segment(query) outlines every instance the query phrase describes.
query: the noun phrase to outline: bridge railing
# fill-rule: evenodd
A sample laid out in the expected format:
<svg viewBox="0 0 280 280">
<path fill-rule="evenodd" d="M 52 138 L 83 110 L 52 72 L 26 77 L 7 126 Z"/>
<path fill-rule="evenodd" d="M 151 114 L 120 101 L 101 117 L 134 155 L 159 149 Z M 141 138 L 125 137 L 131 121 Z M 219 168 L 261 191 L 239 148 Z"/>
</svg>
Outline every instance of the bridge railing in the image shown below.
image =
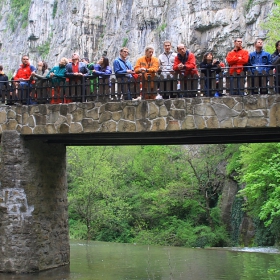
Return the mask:
<svg viewBox="0 0 280 280">
<path fill-rule="evenodd" d="M 139 76 L 135 78 L 127 76 L 113 75 L 105 77 L 85 76 L 73 79 L 66 79 L 66 81 L 54 84 L 51 79 L 43 79 L 33 84 L 31 81 L 21 86 L 18 81 L 11 80 L 6 83 L 0 82 L 0 94 L 2 103 L 11 104 L 17 103 L 26 104 L 49 103 L 53 104 L 75 102 L 82 102 L 104 100 L 136 99 L 140 97 L 147 99 L 152 98 L 172 98 L 205 96 L 209 97 L 213 96 L 234 95 L 267 94 L 273 94 L 280 93 L 280 74 L 272 70 L 268 73 L 264 72 L 243 72 L 238 75 L 229 75 L 226 68 L 220 73 L 197 74 L 185 76 L 179 73 L 174 73 L 167 75 L 145 76 Z"/>
</svg>

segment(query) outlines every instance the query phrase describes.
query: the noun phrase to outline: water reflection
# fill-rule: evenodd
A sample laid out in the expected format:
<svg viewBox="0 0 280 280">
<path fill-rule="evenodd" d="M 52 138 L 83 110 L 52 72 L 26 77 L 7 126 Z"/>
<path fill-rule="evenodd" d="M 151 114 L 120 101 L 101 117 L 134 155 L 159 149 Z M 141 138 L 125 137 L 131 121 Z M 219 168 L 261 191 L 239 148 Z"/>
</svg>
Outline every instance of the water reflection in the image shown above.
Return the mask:
<svg viewBox="0 0 280 280">
<path fill-rule="evenodd" d="M 151 246 L 97 242 L 90 242 L 72 241 L 70 246 L 71 250 L 71 264 L 69 273 L 69 267 L 65 267 L 30 275 L 14 275 L 0 274 L 0 280 L 64 280 L 122 280 L 127 279 L 131 280 L 135 279 L 150 280 L 158 279 L 163 280 L 175 280 L 179 279 L 190 280 L 216 280 L 225 279 L 229 280 L 244 279 L 280 279 L 280 256 L 279 251 L 269 251 L 269 253 L 249 252 L 236 251 L 238 248 L 216 249 L 195 249 L 175 247 Z"/>
</svg>

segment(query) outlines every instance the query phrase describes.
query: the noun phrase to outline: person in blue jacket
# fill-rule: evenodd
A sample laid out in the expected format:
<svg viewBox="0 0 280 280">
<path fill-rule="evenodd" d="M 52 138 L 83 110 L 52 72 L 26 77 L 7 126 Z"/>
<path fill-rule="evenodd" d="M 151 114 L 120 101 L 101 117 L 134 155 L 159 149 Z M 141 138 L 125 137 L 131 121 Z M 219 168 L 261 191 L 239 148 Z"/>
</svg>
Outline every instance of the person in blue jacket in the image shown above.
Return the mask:
<svg viewBox="0 0 280 280">
<path fill-rule="evenodd" d="M 121 77 L 120 81 L 123 82 L 124 82 L 124 78 L 126 77 L 128 81 L 132 80 L 133 76 L 131 75 L 135 74 L 134 69 L 131 63 L 128 59 L 129 52 L 128 48 L 124 47 L 123 46 L 120 50 L 120 54 L 119 57 L 114 60 L 113 65 L 114 71 L 117 79 Z M 131 100 L 131 96 L 129 84 L 128 83 L 127 92 L 125 92 L 123 84 L 121 88 L 121 89 L 125 99 Z"/>
<path fill-rule="evenodd" d="M 269 74 L 269 71 L 273 69 L 271 58 L 271 54 L 263 50 L 263 43 L 262 39 L 258 38 L 259 39 L 256 39 L 254 44 L 255 48 L 255 51 L 250 53 L 249 57 L 248 66 L 248 70 L 252 75 L 256 74 L 256 70 L 259 74 L 259 76 L 256 83 L 255 76 L 251 77 L 252 94 L 258 94 L 260 89 L 260 94 L 267 94 L 268 92 L 267 85 L 263 85 L 262 82 L 262 74 L 264 70 L 265 74 Z"/>
</svg>

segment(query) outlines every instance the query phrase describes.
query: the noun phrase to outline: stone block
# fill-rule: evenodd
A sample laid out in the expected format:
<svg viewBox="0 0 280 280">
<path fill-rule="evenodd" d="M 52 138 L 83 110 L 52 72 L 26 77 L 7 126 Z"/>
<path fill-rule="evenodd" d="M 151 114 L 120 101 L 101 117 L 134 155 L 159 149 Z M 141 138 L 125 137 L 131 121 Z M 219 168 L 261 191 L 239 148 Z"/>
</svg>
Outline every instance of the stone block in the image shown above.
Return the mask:
<svg viewBox="0 0 280 280">
<path fill-rule="evenodd" d="M 220 122 L 220 128 L 232 128 L 233 126 L 233 122 L 231 118 L 227 118 L 229 119 L 225 119 Z"/>
<path fill-rule="evenodd" d="M 165 130 L 167 125 L 166 124 L 166 119 L 164 118 L 158 118 L 154 120 L 153 119 L 152 124 L 151 131 L 163 131 Z"/>
<path fill-rule="evenodd" d="M 195 129 L 196 127 L 194 119 L 194 116 L 187 116 L 183 122 L 182 121 L 181 128 L 182 130 Z"/>
<path fill-rule="evenodd" d="M 180 130 L 180 124 L 178 120 L 169 120 L 167 126 L 166 130 L 170 131 L 175 130 Z"/>
<path fill-rule="evenodd" d="M 111 103 L 107 103 L 105 106 L 105 111 L 109 111 L 113 112 L 122 110 L 122 104 L 119 102 L 109 102 Z"/>
<path fill-rule="evenodd" d="M 150 131 L 151 127 L 152 124 L 150 120 L 145 119 L 143 120 L 136 120 L 136 130 L 137 132 L 141 132 Z"/>
<path fill-rule="evenodd" d="M 216 116 L 211 116 L 213 117 L 206 118 L 206 125 L 208 129 L 215 128 L 213 129 L 218 128 L 219 128 L 219 124 L 218 119 Z"/>
<path fill-rule="evenodd" d="M 124 120 L 135 121 L 135 117 L 136 109 L 134 106 L 127 106 L 123 108 L 123 112 L 122 117 Z"/>
<path fill-rule="evenodd" d="M 116 132 L 117 130 L 117 123 L 115 121 L 111 120 L 110 120 L 106 122 L 101 125 L 100 132 Z"/>
<path fill-rule="evenodd" d="M 233 126 L 239 128 L 243 128 L 247 126 L 248 118 L 246 117 L 237 117 L 233 119 Z"/>
<path fill-rule="evenodd" d="M 117 127 L 117 131 L 120 132 L 135 132 L 136 130 L 136 126 L 134 122 L 124 120 L 120 120 L 118 123 Z"/>
<path fill-rule="evenodd" d="M 47 123 L 46 128 L 45 130 L 47 134 L 56 134 L 57 132 L 56 126 L 53 124 L 48 124 Z"/>
<path fill-rule="evenodd" d="M 69 132 L 72 133 L 78 133 L 83 132 L 83 128 L 81 124 L 82 123 L 74 122 L 70 124 Z"/>
<path fill-rule="evenodd" d="M 29 116 L 28 119 L 27 123 L 30 127 L 34 128 L 36 123 L 35 120 L 34 116 L 32 115 L 33 116 Z"/>
<path fill-rule="evenodd" d="M 260 117 L 256 117 L 252 118 L 248 118 L 247 127 L 264 127 L 268 126 L 268 120 L 264 118 Z"/>
<path fill-rule="evenodd" d="M 279 127 L 280 125 L 280 103 L 277 103 L 273 105 L 270 110 L 269 115 L 270 123 L 268 124 L 272 127 Z"/>
<path fill-rule="evenodd" d="M 151 120 L 156 118 L 159 117 L 159 108 L 155 103 L 149 102 L 148 105 L 148 115 L 150 120 L 151 118 Z"/>
<path fill-rule="evenodd" d="M 70 131 L 70 126 L 68 124 L 64 123 L 63 124 L 57 125 L 57 131 L 62 134 L 68 134 Z"/>
<path fill-rule="evenodd" d="M 205 121 L 204 117 L 200 116 L 194 116 L 194 120 L 195 126 L 197 129 L 203 129 L 207 127 Z"/>
<path fill-rule="evenodd" d="M 16 112 L 13 110 L 7 110 L 7 118 L 10 119 L 15 119 L 16 117 Z"/>
<path fill-rule="evenodd" d="M 175 119 L 176 120 L 184 120 L 186 116 L 186 111 L 183 109 L 170 109 L 169 113 L 171 117 Z"/>
<path fill-rule="evenodd" d="M 36 125 L 33 130 L 33 134 L 46 134 L 46 126 L 44 125 Z"/>
<path fill-rule="evenodd" d="M 79 107 L 74 111 L 72 113 L 72 121 L 75 122 L 80 122 L 84 117 L 84 110 L 83 108 L 79 108 Z"/>
<path fill-rule="evenodd" d="M 2 111 L 1 109 L 0 114 L 0 124 L 2 124 L 6 122 L 7 120 L 7 115 L 6 111 Z"/>
<path fill-rule="evenodd" d="M 162 117 L 166 117 L 170 114 L 169 113 L 165 105 L 163 105 L 159 107 L 159 116 Z"/>
<path fill-rule="evenodd" d="M 107 121 L 111 119 L 112 115 L 112 113 L 110 112 L 106 112 L 106 111 L 102 113 L 101 114 L 99 119 L 99 123 L 102 123 Z"/>
<path fill-rule="evenodd" d="M 91 110 L 86 111 L 85 116 L 87 118 L 91 118 L 95 120 L 98 120 L 99 118 L 99 108 L 95 107 L 97 108 L 89 109 Z"/>
<path fill-rule="evenodd" d="M 122 115 L 122 111 L 115 111 L 117 112 L 112 112 L 112 120 L 117 121 L 119 121 L 121 119 Z"/>
<path fill-rule="evenodd" d="M 136 109 L 136 119 L 144 119 L 148 118 L 148 102 L 146 101 L 142 101 L 141 103 L 140 101 Z"/>
<path fill-rule="evenodd" d="M 24 135 L 34 134 L 33 133 L 33 131 L 31 127 L 29 126 L 22 126 L 21 131 L 20 133 Z"/>
<path fill-rule="evenodd" d="M 99 130 L 101 126 L 98 121 L 97 121 L 90 119 L 83 119 L 81 123 L 83 127 L 83 132 L 95 132 L 99 131 Z"/>
</svg>

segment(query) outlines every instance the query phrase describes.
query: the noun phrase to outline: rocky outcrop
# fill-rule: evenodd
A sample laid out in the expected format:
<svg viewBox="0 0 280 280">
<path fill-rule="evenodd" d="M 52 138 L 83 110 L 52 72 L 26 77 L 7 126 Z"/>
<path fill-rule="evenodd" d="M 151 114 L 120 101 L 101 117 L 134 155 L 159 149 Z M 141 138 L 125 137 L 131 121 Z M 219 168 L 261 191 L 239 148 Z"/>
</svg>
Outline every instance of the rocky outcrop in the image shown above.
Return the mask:
<svg viewBox="0 0 280 280">
<path fill-rule="evenodd" d="M 0 27 L 0 41 L 1 55 L 0 64 L 3 64 L 7 72 L 11 75 L 19 65 L 21 55 L 26 53 L 30 55 L 33 65 L 38 60 L 44 58 L 51 66 L 58 62 L 59 58 L 63 56 L 69 57 L 74 52 L 79 52 L 81 56 L 86 56 L 95 61 L 106 50 L 111 62 L 118 55 L 118 51 L 121 46 L 128 46 L 131 54 L 130 59 L 134 63 L 139 56 L 143 55 L 143 51 L 146 45 L 153 45 L 157 56 L 162 50 L 162 42 L 167 39 L 171 40 L 174 46 L 181 42 L 185 43 L 190 50 L 195 53 L 196 57 L 200 60 L 204 52 L 211 50 L 219 59 L 224 60 L 226 54 L 233 46 L 233 37 L 242 37 L 244 41 L 244 46 L 250 50 L 254 41 L 257 37 L 265 38 L 265 31 L 261 28 L 260 23 L 264 22 L 271 9 L 273 1 L 253 1 L 250 7 L 247 1 L 228 1 L 214 0 L 210 1 L 158 0 L 105 0 L 101 1 L 79 0 L 73 1 L 60 0 L 32 0 L 30 4 L 28 17 L 27 28 L 22 28 L 22 21 L 18 19 L 14 31 L 11 31 L 8 18 L 13 12 L 10 1 L 0 3 L 1 10 Z"/>
</svg>

